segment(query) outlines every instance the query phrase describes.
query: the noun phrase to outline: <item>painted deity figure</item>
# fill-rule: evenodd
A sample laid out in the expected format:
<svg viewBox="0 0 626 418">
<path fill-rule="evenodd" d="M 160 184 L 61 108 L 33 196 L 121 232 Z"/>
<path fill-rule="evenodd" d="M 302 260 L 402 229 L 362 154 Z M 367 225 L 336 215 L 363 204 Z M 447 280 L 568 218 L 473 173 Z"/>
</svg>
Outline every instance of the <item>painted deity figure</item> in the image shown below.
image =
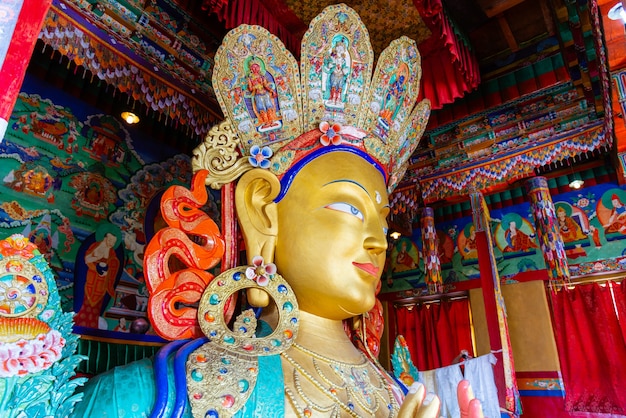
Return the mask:
<svg viewBox="0 0 626 418">
<path fill-rule="evenodd" d="M 274 100 L 277 95 L 272 85 L 264 73 L 260 63 L 256 60 L 251 60 L 249 67 L 249 73 L 247 81 L 247 87 L 252 96 L 252 104 L 254 112 L 262 128 L 263 127 L 271 127 L 278 119 Z"/>
<path fill-rule="evenodd" d="M 389 81 L 389 85 L 384 98 L 382 109 L 380 112 L 380 117 L 390 126 L 402 103 L 402 101 L 405 90 L 406 73 L 400 70 L 393 75 Z M 400 68 L 406 68 L 406 64 L 405 66 Z"/>
<path fill-rule="evenodd" d="M 401 240 L 400 247 L 396 256 L 395 265 L 397 271 L 412 270 L 418 268 L 417 263 L 408 251 L 407 240 Z"/>
<path fill-rule="evenodd" d="M 626 233 L 626 207 L 618 195 L 614 193 L 611 197 L 612 209 L 608 221 L 603 225 L 606 233 L 616 233 L 614 232 Z"/>
<path fill-rule="evenodd" d="M 587 238 L 583 232 L 579 224 L 570 217 L 568 216 L 566 211 L 563 207 L 559 207 L 556 212 L 559 229 L 562 238 L 564 242 L 572 242 Z"/>
<path fill-rule="evenodd" d="M 346 40 L 340 39 L 336 43 L 327 57 L 324 62 L 324 71 L 326 74 L 326 91 L 327 105 L 335 107 L 342 106 L 344 93 L 346 86 L 348 76 L 350 72 L 350 58 L 345 41 Z"/>
<path fill-rule="evenodd" d="M 102 238 L 93 243 L 87 250 L 84 257 L 84 262 L 87 267 L 84 289 L 84 297 L 82 305 L 74 318 L 77 325 L 94 328 L 98 328 L 98 320 L 104 298 L 107 293 L 112 297 L 115 297 L 115 291 L 114 286 L 115 280 L 121 267 L 121 263 L 116 253 L 115 248 L 119 245 L 120 241 L 119 237 L 111 231 L 104 233 Z"/>
<path fill-rule="evenodd" d="M 504 233 L 505 238 L 507 245 L 504 249 L 505 252 L 524 252 L 537 247 L 537 245 L 530 236 L 525 233 L 519 229 L 515 221 L 510 221 L 508 227 Z"/>
<path fill-rule="evenodd" d="M 568 216 L 567 211 L 563 206 L 558 206 L 556 210 L 557 222 L 560 234 L 564 243 L 570 243 L 579 241 L 587 238 L 580 225 L 570 216 Z M 565 250 L 566 254 L 568 258 L 576 258 L 587 255 L 585 251 L 580 243 L 576 243 L 574 248 L 569 248 Z"/>
<path fill-rule="evenodd" d="M 470 234 L 466 238 L 465 243 L 463 247 L 462 255 L 463 259 L 476 259 L 478 256 L 477 252 L 476 233 L 474 225 L 471 225 L 468 231 L 463 231 Z"/>
</svg>

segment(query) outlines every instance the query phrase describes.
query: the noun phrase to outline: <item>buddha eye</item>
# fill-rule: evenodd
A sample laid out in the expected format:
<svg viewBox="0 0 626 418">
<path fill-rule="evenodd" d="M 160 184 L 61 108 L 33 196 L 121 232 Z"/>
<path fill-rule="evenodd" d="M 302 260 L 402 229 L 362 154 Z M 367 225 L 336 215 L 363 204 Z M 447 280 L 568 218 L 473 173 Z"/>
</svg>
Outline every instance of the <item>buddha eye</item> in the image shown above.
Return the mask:
<svg viewBox="0 0 626 418">
<path fill-rule="evenodd" d="M 364 216 L 362 212 L 358 209 L 352 205 L 347 203 L 341 202 L 334 203 L 324 206 L 329 209 L 338 211 L 348 213 L 355 216 L 362 221 L 364 220 Z"/>
</svg>

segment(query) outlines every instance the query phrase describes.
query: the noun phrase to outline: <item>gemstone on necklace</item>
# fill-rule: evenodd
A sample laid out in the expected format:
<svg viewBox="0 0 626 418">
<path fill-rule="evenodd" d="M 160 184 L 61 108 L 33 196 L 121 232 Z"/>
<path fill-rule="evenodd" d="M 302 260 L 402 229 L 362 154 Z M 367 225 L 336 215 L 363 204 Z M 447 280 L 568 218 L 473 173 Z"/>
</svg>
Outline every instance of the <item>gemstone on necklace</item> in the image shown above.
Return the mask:
<svg viewBox="0 0 626 418">
<path fill-rule="evenodd" d="M 249 388 L 249 383 L 247 380 L 243 379 L 241 379 L 240 381 L 239 379 L 238 385 L 240 389 L 240 393 L 242 393 L 246 392 Z"/>
<path fill-rule="evenodd" d="M 225 408 L 230 408 L 234 405 L 235 401 L 235 399 L 233 395 L 227 394 L 228 395 L 224 395 L 222 399 L 222 406 Z"/>
<path fill-rule="evenodd" d="M 193 380 L 198 382 L 202 381 L 204 376 L 203 375 L 198 369 L 194 369 L 191 373 L 191 376 Z"/>
</svg>

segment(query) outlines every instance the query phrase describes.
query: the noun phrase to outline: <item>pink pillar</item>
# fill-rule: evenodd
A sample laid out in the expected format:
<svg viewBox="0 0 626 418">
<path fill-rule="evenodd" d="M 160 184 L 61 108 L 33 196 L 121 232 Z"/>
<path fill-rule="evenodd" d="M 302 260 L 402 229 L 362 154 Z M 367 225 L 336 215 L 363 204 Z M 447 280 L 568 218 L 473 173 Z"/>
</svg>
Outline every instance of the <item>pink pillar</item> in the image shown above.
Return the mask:
<svg viewBox="0 0 626 418">
<path fill-rule="evenodd" d="M 559 231 L 558 222 L 555 209 L 548 186 L 547 178 L 543 177 L 535 177 L 530 179 L 525 183 L 526 189 L 530 202 L 531 209 L 535 222 L 538 239 L 544 258 L 546 264 L 546 268 L 551 285 L 562 285 L 570 281 L 570 276 L 568 264 L 563 241 Z"/>
<path fill-rule="evenodd" d="M 0 41 L 0 93 L 0 143 L 5 135 L 9 119 L 21 88 L 29 61 L 47 12 L 53 0 L 3 0 L 0 4 L 0 13 L 10 17 L 0 20 L 0 29 L 6 34 L 12 34 L 12 36 Z"/>
</svg>

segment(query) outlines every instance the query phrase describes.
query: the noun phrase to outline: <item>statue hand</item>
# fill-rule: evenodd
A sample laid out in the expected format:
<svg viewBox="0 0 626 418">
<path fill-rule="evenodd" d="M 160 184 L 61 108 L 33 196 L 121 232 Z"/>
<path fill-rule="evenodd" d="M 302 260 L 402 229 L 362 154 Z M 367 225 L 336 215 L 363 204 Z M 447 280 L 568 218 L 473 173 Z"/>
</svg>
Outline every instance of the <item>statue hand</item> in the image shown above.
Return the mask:
<svg viewBox="0 0 626 418">
<path fill-rule="evenodd" d="M 439 417 L 440 401 L 436 395 L 432 393 L 426 394 L 426 389 L 421 383 L 417 382 L 410 387 L 409 392 L 405 398 L 398 415 L 398 418 L 435 418 Z M 475 399 L 469 381 L 462 379 L 457 388 L 457 395 L 462 418 L 484 418 L 481 405 L 479 400 Z"/>
<path fill-rule="evenodd" d="M 457 387 L 457 395 L 462 418 L 484 418 L 481 405 L 480 400 L 474 398 L 474 395 L 470 383 L 466 380 L 462 380 Z"/>
<path fill-rule="evenodd" d="M 435 418 L 439 417 L 440 400 L 435 394 L 431 393 L 427 394 L 424 385 L 418 382 L 414 382 L 411 386 L 408 393 L 403 402 L 399 411 L 398 418 Z"/>
</svg>

